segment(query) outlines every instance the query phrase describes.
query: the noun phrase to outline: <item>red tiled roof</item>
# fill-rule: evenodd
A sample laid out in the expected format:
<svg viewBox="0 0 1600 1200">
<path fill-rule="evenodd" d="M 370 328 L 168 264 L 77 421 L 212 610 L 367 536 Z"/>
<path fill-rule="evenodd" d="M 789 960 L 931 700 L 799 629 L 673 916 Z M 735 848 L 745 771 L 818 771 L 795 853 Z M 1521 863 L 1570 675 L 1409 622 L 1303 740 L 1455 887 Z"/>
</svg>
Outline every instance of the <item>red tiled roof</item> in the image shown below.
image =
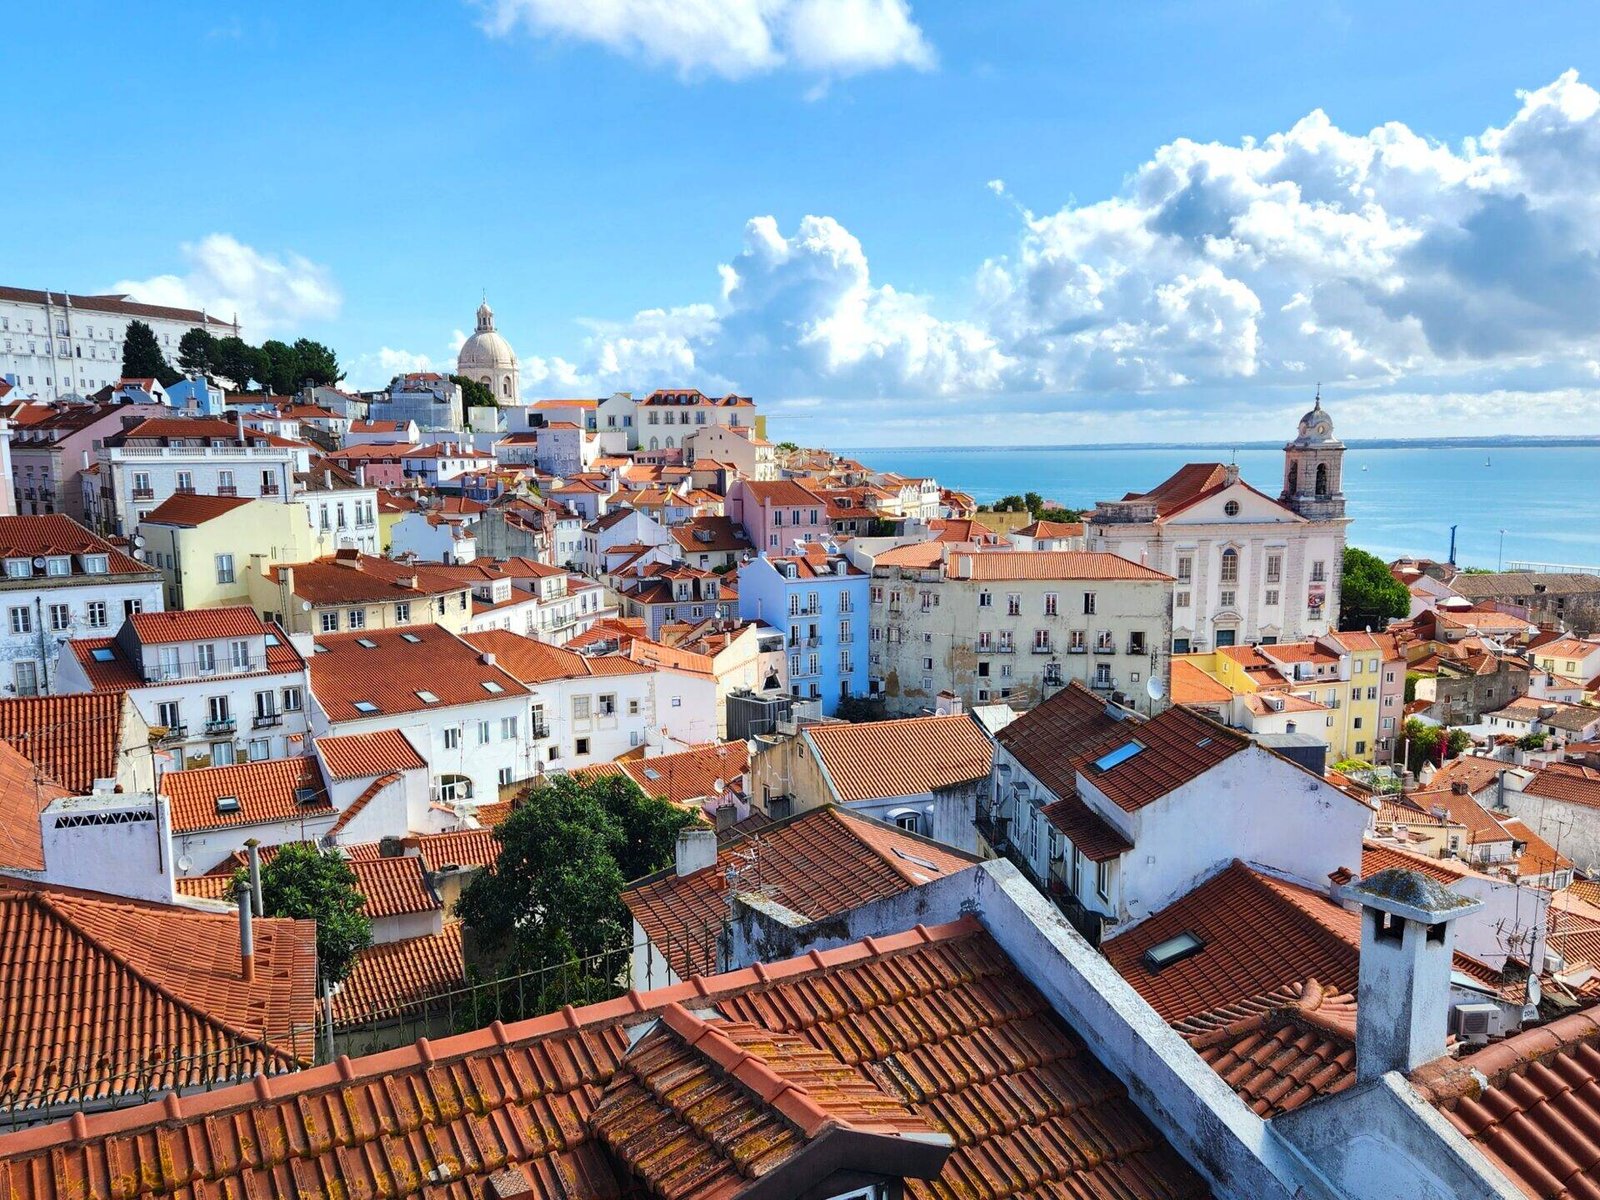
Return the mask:
<svg viewBox="0 0 1600 1200">
<path fill-rule="evenodd" d="M 167 772 L 161 778 L 161 792 L 169 798 L 172 830 L 176 833 L 292 820 L 300 816 L 323 817 L 334 811 L 313 757 L 305 756 Z M 217 803 L 221 797 L 233 797 L 240 803 L 237 812 L 218 812 Z M 304 803 L 297 796 L 297 791 L 311 793 Z"/>
<path fill-rule="evenodd" d="M 315 923 L 263 918 L 255 922 L 255 979 L 249 986 L 242 983 L 237 919 L 229 915 L 0 879 L 0 995 L 8 1018 L 0 1021 L 0 1065 L 9 1107 L 82 1100 L 73 1083 L 84 1080 L 87 1097 L 128 1096 L 282 1069 L 314 1056 Z"/>
<path fill-rule="evenodd" d="M 439 933 L 374 945 L 358 953 L 352 970 L 334 996 L 334 1021 L 337 1028 L 408 1015 L 425 1009 L 430 998 L 465 987 L 465 964 L 462 952 L 462 926 L 451 922 Z"/>
<path fill-rule="evenodd" d="M 293 571 L 293 595 L 316 605 L 390 601 L 464 591 L 469 586 L 446 575 L 429 572 L 427 564 L 409 564 L 370 555 L 361 555 L 353 559 L 323 558 L 298 564 L 283 564 L 269 569 L 272 582 L 276 583 L 286 571 Z"/>
<path fill-rule="evenodd" d="M 154 568 L 133 558 L 105 539 L 94 534 L 65 514 L 46 515 L 17 515 L 0 517 L 0 558 L 96 554 L 105 554 L 108 559 L 108 572 L 112 574 L 151 573 Z M 76 560 L 72 566 L 73 574 L 80 577 L 84 574 Z"/>
<path fill-rule="evenodd" d="M 1014 535 L 1038 539 L 1057 539 L 1084 536 L 1086 527 L 1083 522 L 1063 522 L 1040 520 L 1015 531 Z"/>
<path fill-rule="evenodd" d="M 1105 701 L 1074 680 L 1049 699 L 1016 719 L 997 734 L 997 740 L 1057 798 L 1076 793 L 1072 758 L 1136 734 L 1142 723 L 1111 716 Z"/>
<path fill-rule="evenodd" d="M 1228 703 L 1234 695 L 1230 689 L 1188 661 L 1174 656 L 1171 665 L 1172 700 L 1175 705 Z"/>
<path fill-rule="evenodd" d="M 1527 1195 L 1553 1200 L 1594 1195 L 1600 1167 L 1600 1010 L 1589 1009 L 1525 1030 L 1457 1059 L 1442 1059 L 1413 1072 L 1412 1085 L 1441 1111 L 1451 1123 L 1511 1181 Z"/>
<path fill-rule="evenodd" d="M 1158 514 L 1164 516 L 1187 506 L 1224 484 L 1228 469 L 1221 463 L 1191 463 L 1184 466 L 1162 483 L 1145 493 L 1126 493 L 1124 500 L 1146 500 L 1155 502 Z"/>
<path fill-rule="evenodd" d="M 1340 992 L 1355 992 L 1361 918 L 1325 897 L 1259 873 L 1236 861 L 1165 909 L 1104 944 L 1103 951 L 1116 970 L 1167 1022 L 1176 1024 L 1218 1008 L 1269 993 L 1312 977 Z M 1206 943 L 1200 952 L 1153 973 L 1140 961 L 1148 948 L 1187 931 Z"/>
<path fill-rule="evenodd" d="M 443 707 L 481 702 L 527 691 L 520 682 L 499 665 L 484 662 L 482 653 L 466 641 L 438 625 L 416 625 L 408 628 L 347 633 L 322 637 L 310 663 L 312 691 L 331 722 L 432 710 Z M 376 712 L 361 712 L 354 705 L 365 702 L 376 706 Z M 423 700 L 419 692 L 437 696 L 437 702 Z"/>
<path fill-rule="evenodd" d="M 570 649 L 541 642 L 507 630 L 488 630 L 464 635 L 464 640 L 479 651 L 494 654 L 496 665 L 525 684 L 536 685 L 554 680 L 585 677 L 591 673 L 586 658 Z"/>
<path fill-rule="evenodd" d="M 958 1142 L 935 1183 L 907 1185 L 912 1200 L 966 1194 L 991 1199 L 1051 1194 L 1187 1200 L 1207 1194 L 1205 1184 L 1152 1127 L 1130 1096 L 972 918 L 954 924 L 918 930 L 501 1027 L 429 1042 L 269 1081 L 0 1136 L 0 1192 L 15 1200 L 67 1200 L 68 1196 L 113 1194 L 113 1180 L 127 1180 L 121 1200 L 182 1193 L 208 1200 L 253 1189 L 263 1194 L 294 1194 L 308 1180 L 336 1180 L 347 1194 L 462 1199 L 483 1195 L 490 1176 L 510 1168 L 517 1188 L 578 1200 L 616 1199 L 637 1182 L 607 1150 L 588 1121 L 630 1047 L 629 1032 L 673 1002 L 804 1041 L 892 1086 L 911 1112 Z M 432 1183 L 443 1146 L 455 1168 L 448 1183 Z M 271 1138 L 235 1137 L 231 1130 L 277 1130 Z M 128 1163 L 164 1164 L 159 1172 L 128 1171 Z M 674 1162 L 675 1142 L 668 1142 L 661 1161 Z"/>
<path fill-rule="evenodd" d="M 452 867 L 466 868 L 488 866 L 497 860 L 500 844 L 486 821 L 486 827 L 475 829 L 463 829 L 439 834 L 421 835 L 418 840 L 424 857 L 431 870 L 439 871 Z M 480 807 L 475 815 L 482 821 L 485 817 L 487 805 Z"/>
<path fill-rule="evenodd" d="M 403 733 L 395 728 L 351 735 L 327 736 L 316 739 L 315 748 L 330 779 L 335 780 L 376 777 L 394 772 L 425 768 L 427 764 Z"/>
<path fill-rule="evenodd" d="M 152 523 L 194 528 L 253 502 L 249 497 L 212 495 L 196 493 L 175 493 L 142 518 L 141 523 Z"/>
<path fill-rule="evenodd" d="M 811 725 L 802 729 L 802 737 L 812 745 L 838 802 L 920 794 L 967 783 L 989 776 L 993 745 L 971 716 L 959 714 L 905 718 L 854 724 L 846 723 Z"/>
<path fill-rule="evenodd" d="M 142 645 L 259 636 L 275 632 L 274 628 L 266 624 L 249 605 L 218 608 L 136 613 L 129 618 Z"/>
<path fill-rule="evenodd" d="M 807 507 L 825 508 L 826 502 L 824 498 L 799 482 L 792 480 L 768 481 L 746 481 L 740 481 L 747 495 L 762 506 Z"/>
<path fill-rule="evenodd" d="M 41 871 L 45 866 L 40 814 L 50 803 L 71 794 L 7 742 L 0 741 L 0 869 Z"/>
<path fill-rule="evenodd" d="M 1119 807 L 1131 813 L 1188 783 L 1252 744 L 1248 737 L 1181 707 L 1172 707 L 1127 732 L 1127 740 L 1139 743 L 1143 749 L 1106 770 L 1096 768 L 1097 754 L 1117 748 L 1121 743 L 1113 742 L 1075 757 L 1072 766 Z"/>
<path fill-rule="evenodd" d="M 747 890 L 759 889 L 772 900 L 815 922 L 965 869 L 979 860 L 952 849 L 830 805 L 768 826 L 755 838 L 733 840 L 719 847 L 716 865 L 683 877 L 670 869 L 636 882 L 624 890 L 622 899 L 650 941 L 664 954 L 680 979 L 716 968 L 718 935 L 727 914 L 727 872 L 739 868 Z"/>
<path fill-rule="evenodd" d="M 1269 1119 L 1295 1109 L 1312 1099 L 1345 1090 L 1355 1082 L 1355 1004 L 1352 996 L 1330 992 L 1313 979 L 1292 988 L 1295 998 L 1188 1039 L 1197 1052 L 1259 1116 Z"/>
<path fill-rule="evenodd" d="M 1089 807 L 1075 791 L 1044 806 L 1040 814 L 1058 831 L 1070 840 L 1075 848 L 1091 861 L 1098 862 L 1111 860 L 1133 848 L 1133 844 Z"/>
<path fill-rule="evenodd" d="M 124 294 L 79 295 L 62 292 L 0 286 L 0 299 L 30 305 L 43 305 L 48 302 L 58 306 L 67 305 L 74 309 L 138 317 L 149 317 L 186 322 L 220 331 L 234 331 L 238 326 L 202 311 L 133 301 Z"/>
<path fill-rule="evenodd" d="M 1365 879 L 1383 870 L 1396 867 L 1417 872 L 1447 885 L 1454 884 L 1474 873 L 1461 864 L 1407 851 L 1402 848 L 1368 840 L 1363 843 L 1360 877 Z"/>
<path fill-rule="evenodd" d="M 440 901 L 426 883 L 423 858 L 414 854 L 350 859 L 349 864 L 357 879 L 357 889 L 364 899 L 366 915 L 374 919 L 432 911 L 440 908 Z"/>
<path fill-rule="evenodd" d="M 749 761 L 748 745 L 744 740 L 703 747 L 668 755 L 596 764 L 572 772 L 582 777 L 597 778 L 620 774 L 626 775 L 647 795 L 662 798 L 679 805 L 691 804 L 716 795 L 715 784 L 719 778 L 727 788 L 747 772 Z"/>
<path fill-rule="evenodd" d="M 1551 764 L 1535 774 L 1524 789 L 1526 794 L 1554 799 L 1568 803 L 1593 808 L 1600 808 L 1600 769 L 1570 764 Z"/>
<path fill-rule="evenodd" d="M 76 796 L 90 793 L 95 780 L 117 778 L 127 700 L 119 693 L 91 693 L 83 694 L 0 699 L 0 736 Z"/>
</svg>

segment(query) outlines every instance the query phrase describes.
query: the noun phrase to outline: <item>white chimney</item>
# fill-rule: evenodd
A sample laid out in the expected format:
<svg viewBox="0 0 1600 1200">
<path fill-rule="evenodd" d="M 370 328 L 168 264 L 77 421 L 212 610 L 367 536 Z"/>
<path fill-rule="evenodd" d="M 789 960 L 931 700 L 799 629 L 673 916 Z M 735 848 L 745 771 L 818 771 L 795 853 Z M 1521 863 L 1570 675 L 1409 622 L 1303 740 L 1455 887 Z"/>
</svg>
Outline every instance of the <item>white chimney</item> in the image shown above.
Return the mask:
<svg viewBox="0 0 1600 1200">
<path fill-rule="evenodd" d="M 676 876 L 683 877 L 714 866 L 717 860 L 717 838 L 714 829 L 691 824 L 680 832 L 676 843 L 675 866 Z"/>
<path fill-rule="evenodd" d="M 944 690 L 937 694 L 935 711 L 936 715 L 943 716 L 960 715 L 964 710 L 963 701 L 954 691 Z"/>
<path fill-rule="evenodd" d="M 1357 1006 L 1357 1079 L 1364 1083 L 1396 1070 L 1404 1074 L 1445 1054 L 1448 1027 L 1454 934 L 1450 923 L 1483 908 L 1482 902 L 1465 897 L 1414 871 L 1391 867 L 1345 889 L 1345 899 L 1361 904 L 1362 925 Z"/>
</svg>

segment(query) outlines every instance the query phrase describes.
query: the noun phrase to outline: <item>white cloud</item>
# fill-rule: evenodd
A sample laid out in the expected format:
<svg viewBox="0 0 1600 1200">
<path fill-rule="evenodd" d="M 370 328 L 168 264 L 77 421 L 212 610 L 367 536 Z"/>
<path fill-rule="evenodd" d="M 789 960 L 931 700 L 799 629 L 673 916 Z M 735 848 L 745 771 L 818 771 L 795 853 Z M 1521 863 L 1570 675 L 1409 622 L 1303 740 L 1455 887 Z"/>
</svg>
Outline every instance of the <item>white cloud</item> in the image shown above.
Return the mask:
<svg viewBox="0 0 1600 1200">
<path fill-rule="evenodd" d="M 246 339 L 256 342 L 280 334 L 298 334 L 305 322 L 331 319 L 339 313 L 342 297 L 328 269 L 294 253 L 279 256 L 263 253 L 227 234 L 214 233 L 179 248 L 187 269 L 181 274 L 163 274 L 148 279 L 119 281 L 110 289 L 148 303 L 197 308 L 229 318 L 237 312 Z"/>
<path fill-rule="evenodd" d="M 359 355 L 345 367 L 344 383 L 355 389 L 374 389 L 385 386 L 396 374 L 440 370 L 437 360 L 427 354 L 384 346 L 377 351 Z M 449 370 L 454 371 L 453 359 L 447 364 Z"/>
<path fill-rule="evenodd" d="M 1600 96 L 1572 72 L 1523 95 L 1509 122 L 1451 147 L 1395 123 L 1353 135 L 1315 111 L 1284 132 L 1234 145 L 1179 140 L 1157 149 L 1114 196 L 1041 214 L 1019 206 L 1016 244 L 980 265 L 965 320 L 936 315 L 932 301 L 872 278 L 861 242 L 829 216 L 809 216 L 787 235 L 770 216 L 748 221 L 740 254 L 719 269 L 722 286 L 716 300 L 651 308 L 624 322 L 594 323 L 578 364 L 561 364 L 568 382 L 635 390 L 673 383 L 753 392 L 767 399 L 921 399 L 920 421 L 961 420 L 1026 408 L 1059 418 L 1109 408 L 1168 425 L 1223 406 L 1243 419 L 1270 406 L 1292 409 L 1319 379 L 1351 396 L 1449 395 L 1452 415 L 1510 429 L 1548 393 L 1564 412 L 1573 388 L 1593 387 L 1600 336 Z M 1376 425 L 1385 401 L 1351 409 Z M 1008 205 L 1017 203 L 999 179 L 987 186 Z M 1493 397 L 1479 408 L 1461 397 Z"/>
<path fill-rule="evenodd" d="M 843 76 L 899 66 L 929 69 L 936 55 L 912 17 L 907 0 L 582 0 L 480 0 L 484 28 L 494 36 L 506 36 L 521 28 L 536 35 L 596 43 L 618 53 L 675 69 L 681 76 L 715 75 L 734 80 L 787 67 L 828 76 Z"/>
</svg>

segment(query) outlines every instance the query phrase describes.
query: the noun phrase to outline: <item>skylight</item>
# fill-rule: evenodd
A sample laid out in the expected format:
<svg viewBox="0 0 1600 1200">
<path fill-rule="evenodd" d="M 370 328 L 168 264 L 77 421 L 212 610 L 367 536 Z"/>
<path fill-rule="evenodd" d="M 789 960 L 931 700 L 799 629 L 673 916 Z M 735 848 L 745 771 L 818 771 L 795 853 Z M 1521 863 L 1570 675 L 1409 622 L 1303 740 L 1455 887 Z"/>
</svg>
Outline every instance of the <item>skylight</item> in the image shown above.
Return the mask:
<svg viewBox="0 0 1600 1200">
<path fill-rule="evenodd" d="M 504 693 L 504 689 L 501 685 L 493 681 L 482 681 L 481 685 L 485 691 L 494 694 Z"/>
<path fill-rule="evenodd" d="M 431 704 L 439 702 L 439 698 L 436 694 L 429 690 L 424 689 L 416 691 L 417 698 L 425 703 Z"/>
<path fill-rule="evenodd" d="M 281 644 L 279 639 L 274 635 L 269 633 L 265 635 L 265 642 L 268 647 L 276 647 Z"/>
<path fill-rule="evenodd" d="M 410 633 L 403 633 L 401 636 L 403 640 L 410 643 L 417 644 L 421 642 L 421 638 L 414 634 Z"/>
<path fill-rule="evenodd" d="M 356 711 L 363 713 L 375 713 L 379 711 L 378 706 L 370 701 L 364 700 L 353 701 L 353 706 Z"/>
<path fill-rule="evenodd" d="M 1194 932 L 1186 931 L 1149 947 L 1142 957 L 1142 963 L 1150 973 L 1156 974 L 1164 969 L 1199 953 L 1204 947 L 1204 941 Z"/>
<path fill-rule="evenodd" d="M 91 657 L 93 661 L 105 663 L 114 661 L 115 657 L 114 651 L 108 647 L 102 647 L 91 650 Z"/>
<path fill-rule="evenodd" d="M 653 782 L 660 779 L 660 774 L 653 768 L 647 767 L 643 770 L 646 777 Z"/>
<path fill-rule="evenodd" d="M 1144 749 L 1143 745 L 1136 741 L 1130 741 L 1106 753 L 1094 760 L 1093 767 L 1095 771 L 1100 772 L 1108 771 L 1127 761 Z"/>
<path fill-rule="evenodd" d="M 241 811 L 241 804 L 237 796 L 218 796 L 215 801 L 215 807 L 218 814 L 233 814 Z"/>
<path fill-rule="evenodd" d="M 377 643 L 367 638 L 358 638 L 356 644 L 360 646 L 369 649 L 377 648 Z"/>
</svg>

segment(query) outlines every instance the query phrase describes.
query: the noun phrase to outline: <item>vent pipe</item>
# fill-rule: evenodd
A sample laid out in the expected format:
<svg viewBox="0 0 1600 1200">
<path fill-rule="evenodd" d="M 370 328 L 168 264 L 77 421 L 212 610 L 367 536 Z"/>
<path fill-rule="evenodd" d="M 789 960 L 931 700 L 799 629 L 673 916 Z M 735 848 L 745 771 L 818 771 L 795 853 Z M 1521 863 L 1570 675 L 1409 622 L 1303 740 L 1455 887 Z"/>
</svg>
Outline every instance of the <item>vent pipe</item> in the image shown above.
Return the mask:
<svg viewBox="0 0 1600 1200">
<path fill-rule="evenodd" d="M 247 855 L 249 883 L 253 913 L 256 916 L 264 916 L 264 896 L 262 886 L 260 868 L 259 841 L 252 837 L 245 842 Z"/>
<path fill-rule="evenodd" d="M 244 982 L 252 982 L 254 978 L 254 943 L 253 920 L 250 886 L 249 882 L 241 881 L 236 885 L 235 897 L 239 912 L 240 930 L 241 978 Z"/>
</svg>

